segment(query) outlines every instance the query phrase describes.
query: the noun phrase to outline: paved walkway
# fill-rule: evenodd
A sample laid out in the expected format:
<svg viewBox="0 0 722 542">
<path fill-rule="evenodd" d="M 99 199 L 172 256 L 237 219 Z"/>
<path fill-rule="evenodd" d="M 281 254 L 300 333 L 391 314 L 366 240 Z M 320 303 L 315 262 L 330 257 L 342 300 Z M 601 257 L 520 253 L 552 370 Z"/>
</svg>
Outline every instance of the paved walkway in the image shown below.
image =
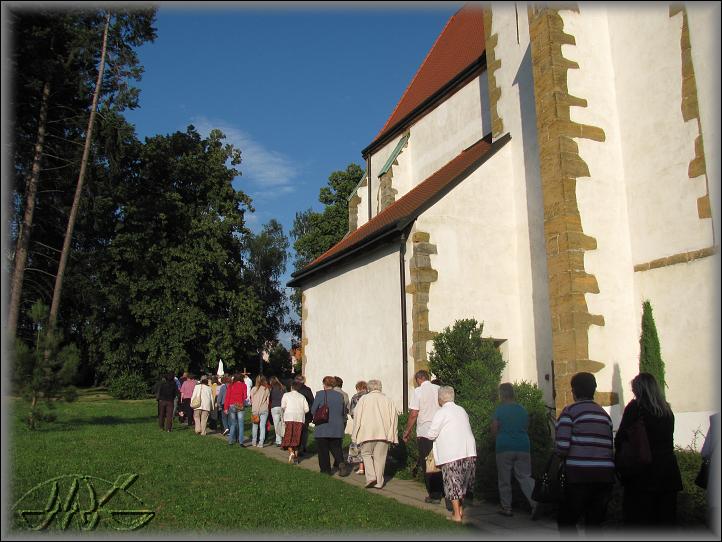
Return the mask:
<svg viewBox="0 0 722 542">
<path fill-rule="evenodd" d="M 464 511 L 465 522 L 479 530 L 481 534 L 491 535 L 495 538 L 526 539 L 539 539 L 560 538 L 555 520 L 545 517 L 533 522 L 526 511 L 517 511 L 511 518 L 497 514 L 498 504 L 476 500 L 472 503 L 466 503 Z M 426 492 L 424 486 L 416 481 L 391 478 L 387 476 L 383 490 L 364 489 L 396 500 L 401 503 L 450 517 L 443 500 L 437 505 L 425 503 Z M 277 447 L 273 444 L 268 444 L 262 448 L 253 447 L 247 449 L 285 463 L 288 459 L 288 452 Z M 298 467 L 320 473 L 317 457 L 314 453 L 301 458 Z M 365 487 L 365 476 L 353 473 L 344 478 L 334 473 L 334 478 L 360 488 Z M 216 437 L 226 439 L 219 433 L 214 433 Z M 251 443 L 249 439 L 245 443 Z"/>
</svg>

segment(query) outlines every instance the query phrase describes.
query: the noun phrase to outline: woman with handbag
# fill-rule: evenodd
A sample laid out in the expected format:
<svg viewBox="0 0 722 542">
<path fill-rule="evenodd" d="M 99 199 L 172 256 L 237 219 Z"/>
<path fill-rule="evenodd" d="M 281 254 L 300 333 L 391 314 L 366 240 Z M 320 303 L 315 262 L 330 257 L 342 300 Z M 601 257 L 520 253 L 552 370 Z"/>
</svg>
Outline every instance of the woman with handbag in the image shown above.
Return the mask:
<svg viewBox="0 0 722 542">
<path fill-rule="evenodd" d="M 210 412 L 214 407 L 213 403 L 212 390 L 208 384 L 208 380 L 205 376 L 195 388 L 192 395 L 190 403 L 194 413 L 195 431 L 196 434 L 205 435 L 207 434 L 206 428 Z"/>
<path fill-rule="evenodd" d="M 269 409 L 269 399 L 270 393 L 266 377 L 259 374 L 256 378 L 256 382 L 250 393 L 252 421 L 251 447 L 256 446 L 261 448 L 264 446 L 266 433 L 266 424 L 268 419 Z"/>
<path fill-rule="evenodd" d="M 291 387 L 291 391 L 283 395 L 281 402 L 281 406 L 283 414 L 283 420 L 285 425 L 281 448 L 289 450 L 289 455 L 288 462 L 292 464 L 298 464 L 298 449 L 301 443 L 301 437 L 306 413 L 309 412 L 309 406 L 305 397 L 298 392 L 304 385 L 298 381 L 294 381 Z"/>
<path fill-rule="evenodd" d="M 335 461 L 338 465 L 339 473 L 342 477 L 350 474 L 343 456 L 342 447 L 347 412 L 342 394 L 333 389 L 338 384 L 334 376 L 326 376 L 323 380 L 323 389 L 316 394 L 313 405 L 311 407 L 311 412 L 314 416 L 313 422 L 315 426 L 314 435 L 318 450 L 318 459 L 320 471 L 325 474 L 332 475 L 329 452 L 333 455 Z"/>
<path fill-rule="evenodd" d="M 673 525 L 676 520 L 677 494 L 683 487 L 679 468 L 674 451 L 674 415 L 653 375 L 642 372 L 630 382 L 635 398 L 626 405 L 617 433 L 615 445 L 617 470 L 624 487 L 623 510 L 624 523 L 629 526 L 652 526 Z M 626 460 L 628 468 L 623 468 Z M 629 457 L 637 459 L 632 462 Z"/>
</svg>

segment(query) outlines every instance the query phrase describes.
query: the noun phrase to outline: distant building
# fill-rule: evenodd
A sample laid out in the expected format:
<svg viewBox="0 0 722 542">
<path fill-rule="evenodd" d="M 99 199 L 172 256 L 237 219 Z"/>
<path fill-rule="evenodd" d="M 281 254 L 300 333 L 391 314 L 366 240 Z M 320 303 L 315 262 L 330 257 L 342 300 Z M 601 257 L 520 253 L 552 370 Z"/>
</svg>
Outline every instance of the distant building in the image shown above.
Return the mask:
<svg viewBox="0 0 722 542">
<path fill-rule="evenodd" d="M 492 3 L 490 9 L 464 8 L 451 17 L 379 134 L 363 151 L 367 172 L 349 201 L 349 233 L 344 239 L 295 275 L 289 285 L 302 287 L 303 371 L 310 386 L 319 389 L 323 375 L 339 375 L 348 383 L 379 377 L 400 409 L 413 388 L 413 372 L 427 366 L 432 337 L 458 319 L 471 317 L 484 322 L 484 335 L 494 338 L 508 364 L 503 379 L 537 383 L 557 411 L 572 401 L 569 378 L 578 371 L 594 372 L 598 382 L 597 398 L 618 422 L 623 407 L 632 397 L 629 381 L 637 374 L 643 300 L 651 300 L 666 365 L 668 396 L 676 415 L 676 442 L 685 446 L 697 428 L 706 431 L 710 412 L 719 408 L 719 256 L 719 148 L 717 79 L 719 66 L 718 10 L 710 4 L 673 8 L 657 4 L 626 7 L 585 3 L 574 9 L 522 8 L 522 4 Z"/>
</svg>

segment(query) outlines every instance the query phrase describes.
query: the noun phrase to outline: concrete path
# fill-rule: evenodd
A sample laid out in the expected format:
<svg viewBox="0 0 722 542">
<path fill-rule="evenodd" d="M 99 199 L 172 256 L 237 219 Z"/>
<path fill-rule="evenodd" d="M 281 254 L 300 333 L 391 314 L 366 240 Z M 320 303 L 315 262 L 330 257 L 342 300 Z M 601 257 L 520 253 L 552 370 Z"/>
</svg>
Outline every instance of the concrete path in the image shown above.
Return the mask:
<svg viewBox="0 0 722 542">
<path fill-rule="evenodd" d="M 497 514 L 498 504 L 477 500 L 472 503 L 466 503 L 464 511 L 465 523 L 477 528 L 482 534 L 490 535 L 495 538 L 524 539 L 542 539 L 559 538 L 556 521 L 548 517 L 544 517 L 536 521 L 532 521 L 528 512 L 517 510 L 511 518 Z M 416 481 L 391 478 L 386 476 L 384 489 L 364 489 L 396 500 L 401 503 L 449 517 L 443 499 L 440 504 L 428 504 L 423 501 L 427 495 L 424 486 Z M 288 461 L 288 452 L 268 443 L 262 448 L 255 447 L 247 449 L 284 463 Z M 317 456 L 313 454 L 301 458 L 298 467 L 320 473 Z M 344 478 L 334 473 L 334 478 L 363 489 L 365 485 L 365 476 L 353 473 Z M 214 433 L 216 437 L 226 439 L 219 433 Z M 246 443 L 251 443 L 247 438 Z"/>
</svg>

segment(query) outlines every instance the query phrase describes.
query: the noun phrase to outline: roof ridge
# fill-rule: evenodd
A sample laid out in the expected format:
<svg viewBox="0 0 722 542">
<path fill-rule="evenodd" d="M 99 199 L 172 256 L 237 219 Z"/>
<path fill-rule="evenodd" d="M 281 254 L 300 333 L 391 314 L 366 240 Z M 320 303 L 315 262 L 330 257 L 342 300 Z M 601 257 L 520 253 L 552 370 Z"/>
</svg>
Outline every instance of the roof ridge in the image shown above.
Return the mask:
<svg viewBox="0 0 722 542">
<path fill-rule="evenodd" d="M 415 73 L 411 81 L 407 86 L 404 92 L 398 101 L 381 130 L 377 134 L 373 140 L 377 139 L 388 127 L 391 120 L 400 106 L 422 70 L 436 46 L 453 20 L 465 6 L 463 6 L 449 18 L 429 50 L 424 59 Z"/>
</svg>

